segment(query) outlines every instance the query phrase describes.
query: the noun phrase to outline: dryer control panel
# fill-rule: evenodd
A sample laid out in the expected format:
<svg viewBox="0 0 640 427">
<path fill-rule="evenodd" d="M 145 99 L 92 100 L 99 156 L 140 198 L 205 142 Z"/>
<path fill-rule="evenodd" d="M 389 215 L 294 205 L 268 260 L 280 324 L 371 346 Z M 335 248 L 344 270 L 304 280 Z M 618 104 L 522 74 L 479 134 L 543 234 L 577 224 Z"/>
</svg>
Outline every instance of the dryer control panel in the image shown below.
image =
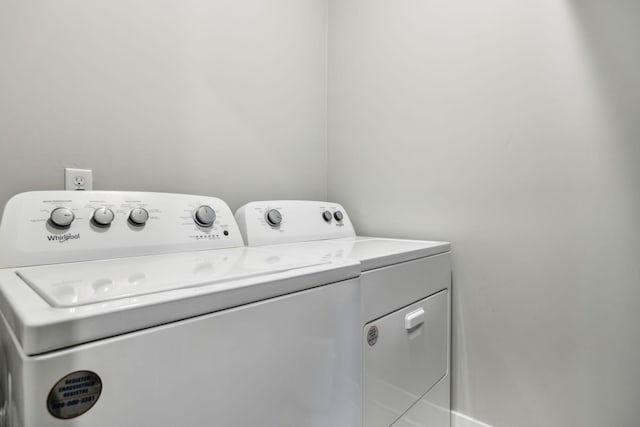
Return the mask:
<svg viewBox="0 0 640 427">
<path fill-rule="evenodd" d="M 0 268 L 134 256 L 184 251 L 216 249 L 243 246 L 242 238 L 231 211 L 226 202 L 214 197 L 163 193 L 99 191 L 39 191 L 19 194 L 10 199 L 5 207 L 0 228 Z"/>
<path fill-rule="evenodd" d="M 250 202 L 237 210 L 235 216 L 246 244 L 250 246 L 300 242 L 351 237 L 355 237 L 355 230 L 345 210 L 340 204 L 328 202 L 317 201 L 281 200 L 279 201 L 262 201 Z"/>
</svg>

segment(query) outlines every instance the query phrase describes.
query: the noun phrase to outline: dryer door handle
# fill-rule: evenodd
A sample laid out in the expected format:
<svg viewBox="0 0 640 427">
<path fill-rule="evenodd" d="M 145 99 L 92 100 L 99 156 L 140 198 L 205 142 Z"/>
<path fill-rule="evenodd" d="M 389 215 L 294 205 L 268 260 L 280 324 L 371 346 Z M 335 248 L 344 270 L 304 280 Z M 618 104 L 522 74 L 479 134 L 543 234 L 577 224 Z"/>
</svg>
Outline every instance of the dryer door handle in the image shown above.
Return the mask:
<svg viewBox="0 0 640 427">
<path fill-rule="evenodd" d="M 419 326 L 424 323 L 425 313 L 423 307 L 413 311 L 405 315 L 405 330 L 411 330 Z"/>
</svg>

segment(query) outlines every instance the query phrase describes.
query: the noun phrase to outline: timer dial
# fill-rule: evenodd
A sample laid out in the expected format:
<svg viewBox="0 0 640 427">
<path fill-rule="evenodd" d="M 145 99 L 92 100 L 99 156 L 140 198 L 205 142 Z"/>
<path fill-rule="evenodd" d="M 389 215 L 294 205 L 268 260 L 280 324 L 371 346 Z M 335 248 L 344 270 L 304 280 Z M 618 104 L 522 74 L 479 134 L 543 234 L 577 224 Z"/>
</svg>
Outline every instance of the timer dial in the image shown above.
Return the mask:
<svg viewBox="0 0 640 427">
<path fill-rule="evenodd" d="M 105 227 L 111 224 L 115 217 L 114 213 L 110 208 L 102 207 L 94 210 L 92 218 L 93 221 L 96 225 Z"/>
<path fill-rule="evenodd" d="M 147 221 L 149 217 L 149 212 L 145 209 L 140 207 L 136 207 L 130 211 L 129 215 L 129 219 L 130 223 L 136 226 L 144 226 Z"/>
<path fill-rule="evenodd" d="M 216 214 L 213 208 L 207 205 L 200 206 L 194 211 L 193 216 L 194 221 L 200 226 L 205 227 L 211 227 L 214 223 L 216 218 Z"/>
<path fill-rule="evenodd" d="M 64 207 L 58 207 L 53 210 L 50 214 L 50 223 L 57 227 L 61 228 L 65 228 L 69 227 L 74 220 L 75 216 L 71 209 Z"/>
<path fill-rule="evenodd" d="M 270 226 L 275 227 L 276 227 L 281 224 L 282 220 L 282 214 L 276 209 L 271 209 L 266 213 L 265 217 L 266 221 Z"/>
</svg>

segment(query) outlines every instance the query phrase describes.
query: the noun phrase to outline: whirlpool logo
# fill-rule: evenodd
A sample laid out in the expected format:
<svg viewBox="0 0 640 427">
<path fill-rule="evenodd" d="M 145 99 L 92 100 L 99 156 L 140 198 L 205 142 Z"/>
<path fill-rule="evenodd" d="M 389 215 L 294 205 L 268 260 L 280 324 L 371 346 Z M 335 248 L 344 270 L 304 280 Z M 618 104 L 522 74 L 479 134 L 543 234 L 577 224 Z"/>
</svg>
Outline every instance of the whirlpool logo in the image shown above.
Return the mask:
<svg viewBox="0 0 640 427">
<path fill-rule="evenodd" d="M 80 238 L 80 234 L 79 233 L 75 234 L 67 233 L 69 234 L 59 235 L 48 235 L 47 238 L 50 241 L 58 241 L 59 243 L 63 243 L 68 241 L 71 240 L 79 239 Z"/>
</svg>

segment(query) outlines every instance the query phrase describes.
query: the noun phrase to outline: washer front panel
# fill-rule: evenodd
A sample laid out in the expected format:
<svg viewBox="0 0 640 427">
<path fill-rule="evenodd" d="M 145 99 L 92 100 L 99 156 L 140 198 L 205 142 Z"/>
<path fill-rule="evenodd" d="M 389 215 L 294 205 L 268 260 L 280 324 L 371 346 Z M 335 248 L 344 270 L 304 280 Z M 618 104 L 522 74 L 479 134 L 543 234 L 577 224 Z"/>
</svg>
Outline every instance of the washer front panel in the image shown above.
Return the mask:
<svg viewBox="0 0 640 427">
<path fill-rule="evenodd" d="M 360 390 L 358 386 L 360 375 L 360 327 L 358 323 L 359 286 L 356 280 L 350 280 L 153 328 L 26 359 L 22 367 L 22 387 L 13 390 L 16 407 L 25 410 L 20 415 L 22 427 L 68 427 L 161 426 L 199 427 L 208 426 L 265 426 L 353 427 L 361 424 Z M 47 409 L 48 393 L 64 376 L 78 370 L 90 370 L 102 379 L 101 397 L 90 410 L 69 421 L 56 418 Z"/>
</svg>

